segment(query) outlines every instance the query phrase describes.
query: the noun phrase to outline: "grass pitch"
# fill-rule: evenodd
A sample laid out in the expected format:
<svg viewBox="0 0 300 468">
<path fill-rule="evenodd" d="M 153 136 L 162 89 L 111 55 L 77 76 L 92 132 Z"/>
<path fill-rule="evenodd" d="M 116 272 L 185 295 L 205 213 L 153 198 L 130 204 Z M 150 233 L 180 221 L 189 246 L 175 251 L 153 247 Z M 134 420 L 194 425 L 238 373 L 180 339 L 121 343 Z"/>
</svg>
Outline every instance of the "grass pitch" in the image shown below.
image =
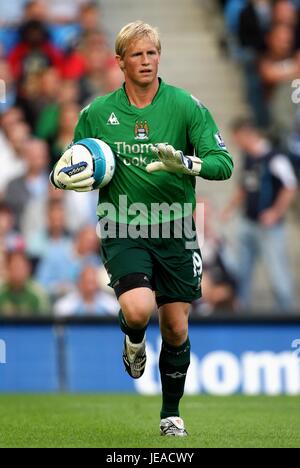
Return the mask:
<svg viewBox="0 0 300 468">
<path fill-rule="evenodd" d="M 166 438 L 158 435 L 160 398 L 129 395 L 0 395 L 0 447 L 59 447 L 150 448 L 176 448 L 235 447 L 300 447 L 300 397 L 247 397 L 243 396 L 223 397 L 199 396 L 185 397 L 181 405 L 181 412 L 190 435 L 186 438 Z"/>
</svg>

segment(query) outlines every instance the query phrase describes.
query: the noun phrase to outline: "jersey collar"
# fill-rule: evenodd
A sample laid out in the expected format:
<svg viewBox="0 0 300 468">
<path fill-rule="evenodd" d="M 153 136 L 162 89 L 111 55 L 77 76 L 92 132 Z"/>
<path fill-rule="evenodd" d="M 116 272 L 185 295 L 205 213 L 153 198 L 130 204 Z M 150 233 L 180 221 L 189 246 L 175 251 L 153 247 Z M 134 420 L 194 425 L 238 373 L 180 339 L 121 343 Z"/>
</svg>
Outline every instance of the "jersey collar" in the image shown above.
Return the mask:
<svg viewBox="0 0 300 468">
<path fill-rule="evenodd" d="M 147 106 L 143 108 L 138 108 L 132 104 L 131 104 L 129 99 L 127 93 L 126 94 L 125 81 L 123 84 L 121 88 L 120 89 L 122 93 L 122 97 L 128 106 L 133 109 L 138 111 L 142 111 L 148 108 L 154 104 L 157 100 L 163 91 L 165 84 L 163 80 L 160 77 L 158 78 L 159 82 L 159 87 L 151 103 Z"/>
</svg>

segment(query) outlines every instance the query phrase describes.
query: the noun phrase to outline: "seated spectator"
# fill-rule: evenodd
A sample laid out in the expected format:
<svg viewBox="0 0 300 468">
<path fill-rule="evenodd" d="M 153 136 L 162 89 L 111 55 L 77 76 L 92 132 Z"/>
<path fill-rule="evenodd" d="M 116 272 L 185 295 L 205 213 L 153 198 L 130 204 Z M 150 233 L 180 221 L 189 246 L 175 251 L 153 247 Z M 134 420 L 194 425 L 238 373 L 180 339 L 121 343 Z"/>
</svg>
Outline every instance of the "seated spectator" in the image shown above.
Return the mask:
<svg viewBox="0 0 300 468">
<path fill-rule="evenodd" d="M 38 316 L 49 312 L 50 308 L 47 296 L 43 290 L 35 283 L 30 279 L 30 264 L 23 252 L 18 251 L 7 254 L 7 261 L 6 265 L 7 271 L 6 279 L 4 283 L 0 288 L 0 316 L 11 317 L 19 317 Z"/>
<path fill-rule="evenodd" d="M 99 6 L 95 1 L 89 1 L 82 4 L 80 8 L 79 15 L 79 21 L 81 28 L 82 33 L 85 33 L 95 31 L 99 29 L 101 13 Z"/>
<path fill-rule="evenodd" d="M 82 315 L 113 316 L 117 316 L 119 309 L 119 305 L 116 299 L 109 294 L 100 289 L 98 274 L 99 274 L 98 269 L 92 266 L 86 266 L 81 273 L 77 285 L 77 289 L 58 300 L 54 306 L 54 313 L 59 316 L 77 316 Z"/>
<path fill-rule="evenodd" d="M 0 126 L 4 133 L 7 133 L 11 127 L 15 125 L 17 123 L 24 122 L 24 115 L 21 108 L 16 107 L 12 107 L 0 116 Z"/>
<path fill-rule="evenodd" d="M 86 62 L 86 70 L 85 74 L 81 79 L 79 83 L 80 87 L 80 101 L 82 104 L 86 104 L 99 95 L 107 93 L 107 71 L 112 68 L 117 69 L 115 60 L 111 55 L 107 46 L 106 43 L 101 42 L 102 35 L 98 33 L 93 33 L 88 35 L 85 40 L 85 45 L 83 50 L 85 54 Z M 91 43 L 96 45 L 86 49 L 86 44 Z M 122 79 L 119 73 L 119 87 L 122 83 Z"/>
<path fill-rule="evenodd" d="M 25 242 L 21 235 L 14 230 L 14 221 L 13 214 L 9 207 L 4 203 L 0 201 L 0 284 L 2 284 L 5 278 L 5 256 L 7 252 L 18 249 L 25 249 Z"/>
<path fill-rule="evenodd" d="M 300 76 L 300 68 L 298 56 L 294 54 L 294 42 L 293 29 L 290 27 L 283 24 L 275 24 L 272 28 L 266 38 L 267 48 L 265 56 L 261 58 L 260 69 L 264 81 L 270 92 L 275 86 L 283 82 L 290 81 Z"/>
<path fill-rule="evenodd" d="M 36 279 L 48 292 L 53 298 L 57 298 L 62 295 L 72 290 L 74 284 L 77 280 L 83 268 L 87 265 L 99 266 L 99 257 L 97 254 L 99 247 L 99 243 L 96 234 L 95 226 L 87 226 L 78 233 L 74 243 L 68 246 L 61 242 L 60 246 L 55 243 L 49 243 L 48 249 L 44 254 L 38 266 L 36 274 Z"/>
<path fill-rule="evenodd" d="M 33 206 L 29 203 L 23 217 L 22 231 L 26 241 L 26 252 L 36 264 L 43 257 L 44 253 L 56 249 L 61 252 L 65 251 L 69 252 L 72 240 L 71 239 L 66 226 L 66 220 L 63 199 L 50 199 L 47 204 L 47 199 L 40 198 Z"/>
<path fill-rule="evenodd" d="M 30 129 L 23 121 L 19 121 L 13 109 L 4 114 L 0 120 L 0 128 L 4 129 L 7 125 L 7 129 L 5 132 L 0 130 L 0 146 L 1 162 L 2 164 L 0 174 L 0 197 L 4 195 L 8 183 L 15 178 L 24 174 L 26 166 L 24 161 L 21 156 L 23 147 L 30 137 Z M 11 116 L 7 115 L 11 113 Z M 3 120 L 7 118 L 7 121 Z"/>
<path fill-rule="evenodd" d="M 80 43 L 81 38 L 85 33 L 98 30 L 99 24 L 100 10 L 97 3 L 88 1 L 88 2 L 82 4 L 80 8 L 77 9 L 77 12 L 72 21 L 62 21 L 58 18 L 52 18 L 53 20 L 49 26 L 49 30 L 52 42 L 58 48 L 69 54 L 71 49 L 76 50 L 76 46 Z"/>
<path fill-rule="evenodd" d="M 269 105 L 274 130 L 274 134 L 278 135 L 292 131 L 295 121 L 297 108 L 291 98 L 291 81 L 300 77 L 300 55 L 294 52 L 294 33 L 291 27 L 281 24 L 273 26 L 266 39 L 268 48 L 265 54 L 261 59 L 260 64 L 260 71 Z"/>
<path fill-rule="evenodd" d="M 281 24 L 285 25 L 289 27 L 293 30 L 294 34 L 295 44 L 295 49 L 300 49 L 300 20 L 299 11 L 296 6 L 292 1 L 288 0 L 277 0 L 273 6 L 272 17 L 273 24 Z"/>
<path fill-rule="evenodd" d="M 38 21 L 43 23 L 47 23 L 48 21 L 48 9 L 47 4 L 48 2 L 44 0 L 27 0 L 27 1 L 24 7 L 23 14 L 23 21 L 21 22 L 25 23 L 31 21 Z"/>
<path fill-rule="evenodd" d="M 69 103 L 61 106 L 60 105 L 59 112 L 58 129 L 56 137 L 53 142 L 51 150 L 51 159 L 52 166 L 56 163 L 68 146 L 73 139 L 74 135 L 74 129 L 76 125 L 78 120 L 78 116 L 80 112 L 80 108 L 78 104 L 74 103 Z"/>
<path fill-rule="evenodd" d="M 0 90 L 0 114 L 1 114 L 12 108 L 16 104 L 17 92 L 16 87 L 8 64 L 5 60 L 0 58 L 0 76 L 1 80 L 5 83 L 5 87 L 4 91 L 6 96 L 2 96 L 2 90 Z"/>
<path fill-rule="evenodd" d="M 35 139 L 31 139 L 23 145 L 22 156 L 26 164 L 26 173 L 20 177 L 13 179 L 8 185 L 5 194 L 5 199 L 12 210 L 14 214 L 16 222 L 16 228 L 20 229 L 23 213 L 30 199 L 38 199 L 48 192 L 48 168 L 49 160 L 48 149 L 46 145 L 43 141 Z"/>
<path fill-rule="evenodd" d="M 62 54 L 53 46 L 49 40 L 46 26 L 41 22 L 32 20 L 24 24 L 22 27 L 20 35 L 20 41 L 10 53 L 8 59 L 11 69 L 14 78 L 19 81 L 24 79 L 34 73 L 40 72 L 51 66 L 60 70 L 62 63 Z"/>
<path fill-rule="evenodd" d="M 47 103 L 40 114 L 36 124 L 34 132 L 38 138 L 46 140 L 51 149 L 51 169 L 56 160 L 55 153 L 52 148 L 58 135 L 60 123 L 62 119 L 61 114 L 65 108 L 74 109 L 79 100 L 79 87 L 77 82 L 72 80 L 61 80 L 56 84 L 60 85 L 58 91 L 57 89 L 56 98 Z M 70 128 L 70 123 L 66 122 L 67 123 L 62 122 L 61 125 L 62 129 L 65 126 Z M 77 107 L 77 115 L 76 120 L 78 120 L 78 115 L 81 108 Z M 69 144 L 73 139 L 73 134 L 68 143 Z M 72 120 L 74 127 L 76 123 L 72 118 Z M 54 89 L 54 82 L 53 84 L 53 91 Z"/>
<path fill-rule="evenodd" d="M 238 26 L 240 14 L 242 10 L 245 6 L 247 2 L 247 0 L 230 0 L 226 2 L 226 3 L 224 11 L 226 24 L 229 31 L 235 35 L 239 34 L 238 33 Z"/>
<path fill-rule="evenodd" d="M 119 67 L 113 66 L 109 66 L 111 67 L 108 67 L 105 73 L 105 81 L 104 86 L 106 91 L 104 92 L 109 93 L 114 91 L 117 89 L 122 86 L 124 76 L 122 76 L 122 73 Z"/>
<path fill-rule="evenodd" d="M 239 40 L 242 47 L 251 49 L 255 53 L 259 53 L 265 49 L 265 34 L 268 32 L 271 25 L 272 13 L 272 6 L 270 0 L 249 0 L 241 11 L 239 19 L 238 32 Z"/>
<path fill-rule="evenodd" d="M 25 243 L 23 238 L 14 228 L 14 217 L 12 211 L 6 203 L 0 201 L 0 251 L 1 249 L 5 252 L 16 250 L 25 249 Z"/>
<path fill-rule="evenodd" d="M 68 229 L 73 233 L 76 233 L 86 225 L 91 225 L 96 226 L 98 221 L 96 210 L 99 194 L 97 190 L 83 193 L 72 191 L 67 191 L 64 201 L 66 209 L 66 216 Z M 74 217 L 73 212 L 74 206 L 76 206 L 76 217 Z"/>
<path fill-rule="evenodd" d="M 25 165 L 21 155 L 23 150 L 24 145 L 32 138 L 30 126 L 24 121 L 22 121 L 17 123 L 8 129 L 6 133 L 7 139 L 12 148 L 15 153 L 17 160 L 14 166 L 15 170 L 21 161 L 22 167 L 23 173 Z M 14 171 L 14 177 L 16 174 Z M 7 171 L 7 166 L 6 169 Z"/>
<path fill-rule="evenodd" d="M 266 48 L 265 36 L 269 29 L 271 24 L 272 13 L 270 0 L 248 0 L 241 11 L 238 24 L 239 57 L 244 73 L 246 88 L 246 98 L 251 108 L 256 124 L 262 128 L 266 128 L 269 124 L 269 118 L 268 109 L 264 92 L 263 84 L 258 65 L 259 59 L 259 55 L 263 53 Z"/>
</svg>

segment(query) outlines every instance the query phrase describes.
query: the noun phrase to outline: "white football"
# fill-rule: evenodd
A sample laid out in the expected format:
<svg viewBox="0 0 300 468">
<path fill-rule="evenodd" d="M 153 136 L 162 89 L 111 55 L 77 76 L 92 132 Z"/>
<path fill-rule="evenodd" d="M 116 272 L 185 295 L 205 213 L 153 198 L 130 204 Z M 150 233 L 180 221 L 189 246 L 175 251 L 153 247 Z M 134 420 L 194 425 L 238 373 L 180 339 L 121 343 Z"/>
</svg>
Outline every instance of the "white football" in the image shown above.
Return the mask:
<svg viewBox="0 0 300 468">
<path fill-rule="evenodd" d="M 111 180 L 115 171 L 115 156 L 109 145 L 101 140 L 93 138 L 86 138 L 77 142 L 70 148 L 72 153 L 71 162 L 73 164 L 77 164 L 83 162 L 87 162 L 88 166 L 92 168 L 95 181 L 93 185 L 93 189 L 98 189 L 107 185 Z"/>
</svg>

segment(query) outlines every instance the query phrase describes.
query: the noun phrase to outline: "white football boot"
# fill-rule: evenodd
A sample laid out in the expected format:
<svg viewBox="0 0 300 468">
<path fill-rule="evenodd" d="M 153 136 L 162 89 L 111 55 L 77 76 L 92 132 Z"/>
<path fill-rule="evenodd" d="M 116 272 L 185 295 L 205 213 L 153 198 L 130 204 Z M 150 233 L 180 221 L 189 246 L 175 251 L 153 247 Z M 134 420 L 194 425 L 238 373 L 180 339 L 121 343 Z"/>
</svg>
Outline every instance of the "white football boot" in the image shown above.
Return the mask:
<svg viewBox="0 0 300 468">
<path fill-rule="evenodd" d="M 161 420 L 160 425 L 160 435 L 165 436 L 171 436 L 184 437 L 188 435 L 187 431 L 185 429 L 184 422 L 181 417 L 174 416 L 176 417 L 169 417 Z"/>
<path fill-rule="evenodd" d="M 132 378 L 136 379 L 140 378 L 143 374 L 145 369 L 146 363 L 146 347 L 145 336 L 142 342 L 138 344 L 132 343 L 126 334 L 124 342 L 123 360 L 125 368 L 128 373 Z"/>
</svg>

